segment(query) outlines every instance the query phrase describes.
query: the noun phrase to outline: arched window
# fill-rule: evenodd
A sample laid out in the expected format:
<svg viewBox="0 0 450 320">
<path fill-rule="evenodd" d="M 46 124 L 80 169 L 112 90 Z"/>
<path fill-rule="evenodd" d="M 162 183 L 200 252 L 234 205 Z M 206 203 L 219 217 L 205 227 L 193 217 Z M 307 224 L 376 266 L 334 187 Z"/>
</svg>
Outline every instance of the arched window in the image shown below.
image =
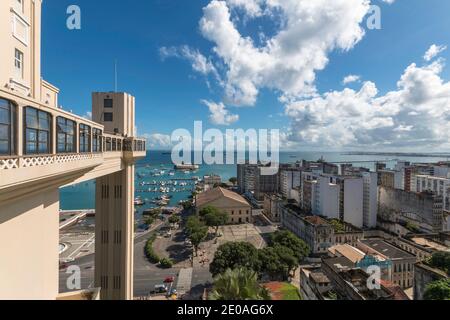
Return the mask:
<svg viewBox="0 0 450 320">
<path fill-rule="evenodd" d="M 8 100 L 0 99 L 0 155 L 12 155 L 16 154 L 16 106 Z"/>
<path fill-rule="evenodd" d="M 25 123 L 24 121 L 25 126 L 24 131 L 25 131 L 24 144 L 24 154 L 47 154 L 51 153 L 51 114 L 37 109 L 32 107 L 24 107 Z"/>
<path fill-rule="evenodd" d="M 90 142 L 91 136 L 91 130 L 90 126 L 84 124 L 80 124 L 79 127 L 80 133 L 79 131 L 79 136 L 80 148 L 79 152 L 82 153 L 90 152 L 91 140 Z"/>
<path fill-rule="evenodd" d="M 76 123 L 68 119 L 61 117 L 57 117 L 57 153 L 76 153 L 75 146 L 75 139 Z"/>
</svg>

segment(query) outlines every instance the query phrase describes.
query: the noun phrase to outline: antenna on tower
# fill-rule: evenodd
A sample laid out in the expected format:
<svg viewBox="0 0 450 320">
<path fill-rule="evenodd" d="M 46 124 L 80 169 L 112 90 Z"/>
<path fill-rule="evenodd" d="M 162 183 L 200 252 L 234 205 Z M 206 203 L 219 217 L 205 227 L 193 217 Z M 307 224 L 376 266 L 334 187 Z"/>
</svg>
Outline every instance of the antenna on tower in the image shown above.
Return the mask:
<svg viewBox="0 0 450 320">
<path fill-rule="evenodd" d="M 117 59 L 115 59 L 114 68 L 114 92 L 117 92 L 118 81 L 117 72 Z"/>
</svg>

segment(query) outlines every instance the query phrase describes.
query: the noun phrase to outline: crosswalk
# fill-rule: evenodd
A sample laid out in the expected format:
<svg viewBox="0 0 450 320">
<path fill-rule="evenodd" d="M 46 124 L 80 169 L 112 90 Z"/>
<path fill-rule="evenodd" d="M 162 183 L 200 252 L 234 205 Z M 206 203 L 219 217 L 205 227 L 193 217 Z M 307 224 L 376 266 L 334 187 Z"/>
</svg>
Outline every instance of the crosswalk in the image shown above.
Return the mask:
<svg viewBox="0 0 450 320">
<path fill-rule="evenodd" d="M 177 291 L 179 296 L 181 296 L 185 294 L 190 291 L 191 287 L 192 279 L 192 273 L 193 269 L 191 268 L 185 268 L 180 270 L 178 277 L 177 286 Z"/>
</svg>

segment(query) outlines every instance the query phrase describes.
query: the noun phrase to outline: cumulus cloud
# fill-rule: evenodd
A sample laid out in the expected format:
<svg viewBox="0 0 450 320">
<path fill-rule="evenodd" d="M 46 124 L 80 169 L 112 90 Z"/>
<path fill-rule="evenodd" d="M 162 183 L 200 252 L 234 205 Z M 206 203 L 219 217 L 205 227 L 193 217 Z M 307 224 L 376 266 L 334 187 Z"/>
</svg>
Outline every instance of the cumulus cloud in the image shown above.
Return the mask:
<svg viewBox="0 0 450 320">
<path fill-rule="evenodd" d="M 202 99 L 202 103 L 206 105 L 209 109 L 210 113 L 209 120 L 210 118 L 211 123 L 218 125 L 225 125 L 227 126 L 239 120 L 239 116 L 235 114 L 232 114 L 228 111 L 223 103 L 216 103 L 211 101 L 203 100 Z"/>
<path fill-rule="evenodd" d="M 171 138 L 170 135 L 162 134 L 158 133 L 155 133 L 151 134 L 145 134 L 141 136 L 147 140 L 147 149 L 160 150 L 167 150 L 172 148 Z"/>
<path fill-rule="evenodd" d="M 359 82 L 360 80 L 360 76 L 356 75 L 349 75 L 345 77 L 342 82 L 344 84 L 342 85 L 347 85 L 347 84 L 355 82 Z"/>
<path fill-rule="evenodd" d="M 346 88 L 341 91 L 329 92 L 314 98 L 294 101 L 286 106 L 285 113 L 291 120 L 291 125 L 287 133 L 286 138 L 290 144 L 299 145 L 341 147 L 361 147 L 367 145 L 374 147 L 396 147 L 411 148 L 424 147 L 429 148 L 450 146 L 450 82 L 446 82 L 439 77 L 443 67 L 443 60 L 439 60 L 422 67 L 412 64 L 407 67 L 397 84 L 397 89 L 380 96 L 375 84 L 368 81 L 363 83 L 359 91 Z"/>
<path fill-rule="evenodd" d="M 238 106 L 253 106 L 256 102 L 260 89 L 267 88 L 280 92 L 284 99 L 301 96 L 310 96 L 316 93 L 315 83 L 316 71 L 323 70 L 328 62 L 328 54 L 334 50 L 348 51 L 365 36 L 361 24 L 370 7 L 370 0 L 252 0 L 248 1 L 238 0 L 212 0 L 203 10 L 203 16 L 200 22 L 200 30 L 203 36 L 214 44 L 214 51 L 225 67 L 224 83 L 225 91 L 225 102 Z M 248 20 L 263 15 L 270 19 L 281 19 L 280 27 L 273 37 L 266 39 L 262 46 L 257 46 L 251 37 L 243 35 L 238 29 L 232 15 L 235 8 Z"/>
<path fill-rule="evenodd" d="M 439 54 L 447 49 L 447 47 L 445 46 L 438 46 L 434 44 L 430 46 L 430 47 L 427 51 L 424 56 L 424 60 L 428 62 L 432 60 L 434 58 Z"/>
<path fill-rule="evenodd" d="M 92 120 L 92 112 L 88 111 L 84 114 L 86 115 L 83 115 L 83 118 L 90 120 Z"/>
<path fill-rule="evenodd" d="M 193 49 L 188 46 L 182 46 L 180 47 L 161 47 L 159 51 L 160 51 L 160 55 L 163 60 L 172 57 L 183 58 L 190 62 L 194 71 L 198 72 L 204 75 L 212 74 L 217 75 L 217 71 L 214 65 L 211 60 L 206 57 L 196 49 Z"/>
</svg>

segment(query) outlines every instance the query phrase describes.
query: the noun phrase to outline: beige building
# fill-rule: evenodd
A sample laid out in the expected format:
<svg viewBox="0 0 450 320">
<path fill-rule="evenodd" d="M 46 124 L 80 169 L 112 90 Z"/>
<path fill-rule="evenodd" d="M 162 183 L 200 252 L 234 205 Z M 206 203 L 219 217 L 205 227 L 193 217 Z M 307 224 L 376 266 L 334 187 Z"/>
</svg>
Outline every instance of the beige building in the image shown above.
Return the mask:
<svg viewBox="0 0 450 320">
<path fill-rule="evenodd" d="M 236 193 L 220 187 L 218 187 L 201 193 L 196 196 L 195 204 L 197 214 L 203 208 L 209 206 L 215 207 L 229 214 L 229 224 L 252 223 L 252 212 L 251 205 L 243 197 Z"/>
<path fill-rule="evenodd" d="M 59 213 L 59 188 L 96 178 L 96 248 L 95 285 L 100 291 L 101 299 L 131 299 L 133 295 L 133 238 L 134 216 L 133 200 L 134 188 L 134 161 L 145 156 L 145 141 L 134 137 L 134 98 L 124 93 L 93 93 L 93 107 L 94 122 L 61 109 L 58 105 L 58 88 L 41 79 L 40 55 L 41 29 L 41 0 L 1 0 L 0 5 L 0 41 L 2 45 L 0 52 L 0 268 L 0 299 L 59 299 L 58 275 Z M 111 117 L 104 117 L 108 96 L 112 99 Z M 63 299 L 70 299 L 66 293 Z"/>
</svg>

